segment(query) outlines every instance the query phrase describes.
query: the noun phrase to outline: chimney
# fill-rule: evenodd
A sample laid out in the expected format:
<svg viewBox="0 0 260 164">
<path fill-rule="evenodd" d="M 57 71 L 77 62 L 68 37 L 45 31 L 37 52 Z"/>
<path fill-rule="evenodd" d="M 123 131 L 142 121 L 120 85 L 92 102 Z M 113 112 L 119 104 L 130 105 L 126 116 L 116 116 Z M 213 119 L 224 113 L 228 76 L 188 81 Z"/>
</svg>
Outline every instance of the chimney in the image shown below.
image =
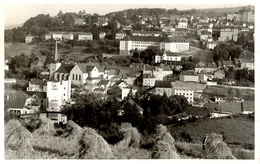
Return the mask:
<svg viewBox="0 0 260 164">
<path fill-rule="evenodd" d="M 56 39 L 55 48 L 55 52 L 54 61 L 57 61 L 58 59 L 58 52 L 57 41 Z"/>
</svg>

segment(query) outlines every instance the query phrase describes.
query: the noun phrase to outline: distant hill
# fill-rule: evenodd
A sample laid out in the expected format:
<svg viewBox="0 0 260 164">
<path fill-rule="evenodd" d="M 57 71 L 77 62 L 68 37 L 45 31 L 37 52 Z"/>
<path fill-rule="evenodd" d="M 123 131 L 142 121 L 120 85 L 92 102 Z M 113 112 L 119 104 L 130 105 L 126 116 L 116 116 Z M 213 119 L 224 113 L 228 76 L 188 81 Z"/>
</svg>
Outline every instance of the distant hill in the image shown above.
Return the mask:
<svg viewBox="0 0 260 164">
<path fill-rule="evenodd" d="M 21 24 L 8 24 L 4 25 L 4 29 L 6 30 L 15 28 L 20 27 L 24 26 L 23 25 L 23 23 Z"/>
<path fill-rule="evenodd" d="M 245 7 L 246 6 L 242 6 L 238 7 L 234 7 L 222 8 L 214 8 L 200 9 L 196 9 L 198 10 L 206 12 L 212 12 L 227 13 L 233 13 L 237 12 Z"/>
</svg>

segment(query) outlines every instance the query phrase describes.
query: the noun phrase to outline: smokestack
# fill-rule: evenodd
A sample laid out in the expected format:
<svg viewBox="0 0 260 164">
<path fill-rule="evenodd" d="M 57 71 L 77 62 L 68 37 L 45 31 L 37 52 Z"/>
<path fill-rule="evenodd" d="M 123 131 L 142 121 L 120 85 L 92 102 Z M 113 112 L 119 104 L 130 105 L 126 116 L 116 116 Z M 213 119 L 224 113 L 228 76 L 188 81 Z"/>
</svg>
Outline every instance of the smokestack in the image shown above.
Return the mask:
<svg viewBox="0 0 260 164">
<path fill-rule="evenodd" d="M 57 61 L 58 59 L 58 52 L 57 41 L 56 39 L 55 48 L 55 52 L 54 61 Z"/>
</svg>

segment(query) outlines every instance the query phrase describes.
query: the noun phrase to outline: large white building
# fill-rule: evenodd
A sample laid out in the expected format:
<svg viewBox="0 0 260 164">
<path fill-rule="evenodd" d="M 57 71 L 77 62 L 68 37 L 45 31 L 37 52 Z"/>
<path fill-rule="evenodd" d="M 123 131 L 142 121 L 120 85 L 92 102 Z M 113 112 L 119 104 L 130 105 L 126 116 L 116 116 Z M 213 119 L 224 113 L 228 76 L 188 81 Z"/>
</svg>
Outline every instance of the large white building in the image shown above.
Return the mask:
<svg viewBox="0 0 260 164">
<path fill-rule="evenodd" d="M 157 47 L 160 49 L 164 49 L 165 51 L 174 52 L 181 52 L 188 51 L 189 49 L 189 43 L 182 37 L 155 37 L 137 36 L 127 36 L 120 40 L 120 45 L 119 49 L 120 51 L 120 55 L 130 55 L 132 50 L 136 50 L 134 49 L 140 50 L 144 50 L 149 47 L 154 46 L 152 47 Z"/>
</svg>

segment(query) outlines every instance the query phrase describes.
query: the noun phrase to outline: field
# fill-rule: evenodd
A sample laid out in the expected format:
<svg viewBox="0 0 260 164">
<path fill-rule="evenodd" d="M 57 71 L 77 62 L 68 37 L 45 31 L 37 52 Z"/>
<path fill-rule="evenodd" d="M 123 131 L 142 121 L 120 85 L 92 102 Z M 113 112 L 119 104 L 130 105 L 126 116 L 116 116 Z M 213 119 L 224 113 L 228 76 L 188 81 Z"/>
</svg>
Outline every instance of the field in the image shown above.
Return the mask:
<svg viewBox="0 0 260 164">
<path fill-rule="evenodd" d="M 254 144 L 254 121 L 248 118 L 236 118 L 234 119 L 222 119 L 198 120 L 195 122 L 179 126 L 168 126 L 168 130 L 163 126 L 152 135 L 147 138 L 141 135 L 135 128 L 127 126 L 123 129 L 121 124 L 121 131 L 124 130 L 124 139 L 113 145 L 109 144 L 94 130 L 90 128 L 82 128 L 76 125 L 70 126 L 64 129 L 58 128 L 56 126 L 55 131 L 60 133 L 50 133 L 51 125 L 45 122 L 31 132 L 31 138 L 26 138 L 28 142 L 24 142 L 22 147 L 18 150 L 8 146 L 5 147 L 5 158 L 8 159 L 94 159 L 166 159 L 207 159 L 207 152 L 202 149 L 202 140 L 205 134 L 209 134 L 212 132 L 219 133 L 223 132 L 226 137 L 225 141 L 228 145 L 234 157 L 238 159 L 254 159 L 254 149 L 242 147 L 247 144 Z M 12 138 L 14 134 L 16 138 L 25 133 L 20 127 L 23 123 L 15 128 L 8 123 L 5 126 L 5 132 L 11 133 L 8 138 Z M 193 138 L 192 142 L 187 142 L 179 141 L 174 137 L 182 131 L 187 132 Z M 145 148 L 141 145 L 145 143 L 152 143 L 152 146 Z M 17 128 L 20 129 L 19 133 L 15 133 Z M 34 133 L 38 130 L 41 133 Z M 69 136 L 63 134 L 67 134 L 69 131 Z M 8 140 L 4 141 L 8 144 Z"/>
<path fill-rule="evenodd" d="M 184 131 L 188 133 L 191 137 L 192 138 L 192 142 L 197 143 L 202 143 L 202 141 L 205 135 L 210 133 L 212 132 L 219 133 L 223 132 L 226 137 L 226 138 L 225 142 L 232 145 L 230 146 L 240 146 L 250 144 L 250 145 L 254 145 L 254 120 L 249 118 L 221 118 L 219 119 L 204 119 L 198 120 L 194 122 L 189 122 L 185 124 L 180 126 L 176 126 L 172 125 L 168 126 L 169 131 L 170 131 L 172 136 L 178 136 L 180 132 Z"/>
<path fill-rule="evenodd" d="M 203 92 L 203 97 L 211 97 L 211 95 L 228 95 L 228 89 L 226 87 L 218 86 L 208 86 Z M 254 90 L 250 89 L 239 89 L 240 93 L 241 93 L 241 97 L 248 98 L 250 100 L 254 100 Z"/>
<path fill-rule="evenodd" d="M 213 58 L 213 51 L 208 50 L 204 49 L 202 49 L 195 47 L 191 47 L 191 52 L 192 50 L 191 54 L 192 56 L 198 58 L 200 62 L 209 63 L 211 63 Z"/>
<path fill-rule="evenodd" d="M 9 57 L 13 57 L 21 54 L 22 53 L 26 54 L 24 55 L 30 56 L 31 54 L 31 53 L 36 46 L 37 45 L 33 45 L 22 43 L 5 43 L 5 55 Z"/>
</svg>

